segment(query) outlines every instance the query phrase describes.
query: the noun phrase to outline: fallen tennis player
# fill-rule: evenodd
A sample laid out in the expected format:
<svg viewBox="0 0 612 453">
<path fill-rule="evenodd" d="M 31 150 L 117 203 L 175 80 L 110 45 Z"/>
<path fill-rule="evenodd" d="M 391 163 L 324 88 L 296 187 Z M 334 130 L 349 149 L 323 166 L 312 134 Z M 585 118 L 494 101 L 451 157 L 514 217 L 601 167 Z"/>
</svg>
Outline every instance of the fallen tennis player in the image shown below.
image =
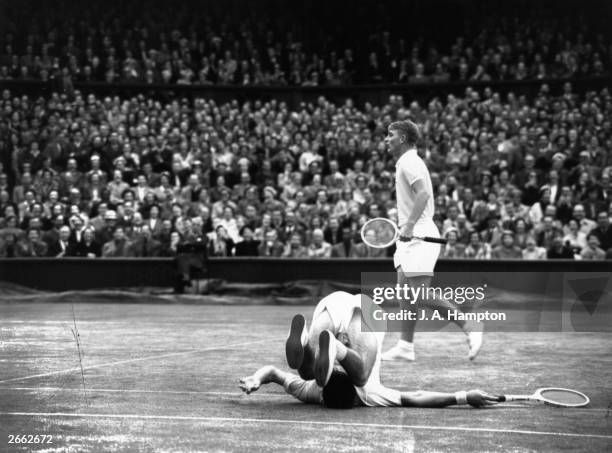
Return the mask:
<svg viewBox="0 0 612 453">
<path fill-rule="evenodd" d="M 499 397 L 477 390 L 446 393 L 423 391 L 399 391 L 384 386 L 380 381 L 380 373 L 382 346 L 385 332 L 377 332 L 368 324 L 367 317 L 361 314 L 375 304 L 366 296 L 349 294 L 345 292 L 335 292 L 321 300 L 315 309 L 310 329 L 306 328 L 305 317 L 297 314 L 292 321 L 289 336 L 286 343 L 286 355 L 289 366 L 298 371 L 299 376 L 280 370 L 273 366 L 265 366 L 250 376 L 240 379 L 240 388 L 248 394 L 259 389 L 261 385 L 271 383 L 282 385 L 285 391 L 304 403 L 321 404 L 334 408 L 350 408 L 356 406 L 385 407 L 397 406 L 428 407 L 443 407 L 458 404 L 468 404 L 474 407 L 490 405 L 499 401 Z"/>
</svg>

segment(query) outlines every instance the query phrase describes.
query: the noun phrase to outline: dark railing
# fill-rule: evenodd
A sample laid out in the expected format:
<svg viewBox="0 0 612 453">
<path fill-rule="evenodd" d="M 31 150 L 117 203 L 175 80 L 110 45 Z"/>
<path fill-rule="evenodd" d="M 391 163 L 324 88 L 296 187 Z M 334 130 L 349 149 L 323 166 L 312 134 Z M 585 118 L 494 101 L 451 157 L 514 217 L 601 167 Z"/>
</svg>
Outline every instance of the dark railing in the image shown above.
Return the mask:
<svg viewBox="0 0 612 453">
<path fill-rule="evenodd" d="M 0 259 L 0 281 L 18 284 L 32 288 L 57 291 L 148 286 L 157 287 L 169 287 L 173 285 L 176 273 L 174 260 L 170 258 L 118 258 L 94 259 L 66 258 L 62 259 L 46 258 L 33 259 L 25 258 Z M 264 258 L 213 258 L 208 261 L 207 277 L 232 282 L 257 283 L 286 283 L 301 280 L 324 280 L 360 284 L 362 273 L 393 272 L 393 265 L 391 259 L 286 259 Z M 575 261 L 571 260 L 529 261 L 439 260 L 435 272 L 485 273 L 572 272 L 612 272 L 612 261 Z"/>
<path fill-rule="evenodd" d="M 534 96 L 538 91 L 543 83 L 549 84 L 552 94 L 561 94 L 565 82 L 571 82 L 574 92 L 610 87 L 612 83 L 612 76 L 597 76 L 588 78 L 511 81 L 433 83 L 413 84 L 387 84 L 303 87 L 299 86 L 173 85 L 130 83 L 74 82 L 74 88 L 86 94 L 92 93 L 101 96 L 117 95 L 130 96 L 141 94 L 160 100 L 200 97 L 212 99 L 220 103 L 236 100 L 240 102 L 258 100 L 267 101 L 273 99 L 286 102 L 290 107 L 295 108 L 302 102 L 315 102 L 319 96 L 323 96 L 330 101 L 339 103 L 350 97 L 359 107 L 368 102 L 374 105 L 382 105 L 386 103 L 390 95 L 403 95 L 405 100 L 416 100 L 424 102 L 436 96 L 444 96 L 448 94 L 462 95 L 468 86 L 478 90 L 490 87 L 495 91 L 503 94 L 513 92 L 518 95 Z M 61 92 L 62 88 L 56 81 L 48 82 L 33 80 L 0 80 L 0 89 L 9 89 L 15 94 L 25 94 L 34 96 L 47 95 L 53 92 Z"/>
</svg>

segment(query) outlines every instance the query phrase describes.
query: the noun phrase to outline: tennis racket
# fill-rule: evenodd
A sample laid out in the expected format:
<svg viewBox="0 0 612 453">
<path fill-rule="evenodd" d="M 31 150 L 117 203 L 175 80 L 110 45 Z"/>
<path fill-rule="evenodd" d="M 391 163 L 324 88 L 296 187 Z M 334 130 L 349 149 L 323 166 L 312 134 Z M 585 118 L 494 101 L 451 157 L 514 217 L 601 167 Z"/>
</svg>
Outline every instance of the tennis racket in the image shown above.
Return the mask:
<svg viewBox="0 0 612 453">
<path fill-rule="evenodd" d="M 370 247 L 375 248 L 385 248 L 390 246 L 397 241 L 409 241 L 415 239 L 433 243 L 444 244 L 448 243 L 446 239 L 431 237 L 422 237 L 418 236 L 408 237 L 401 236 L 399 227 L 390 219 L 378 217 L 367 221 L 361 228 L 361 236 L 364 243 Z"/>
<path fill-rule="evenodd" d="M 590 402 L 589 397 L 582 393 L 574 390 L 562 388 L 541 388 L 531 395 L 503 395 L 498 398 L 499 402 L 520 401 L 535 401 L 542 402 L 549 405 L 560 407 L 582 407 L 587 406 Z"/>
</svg>

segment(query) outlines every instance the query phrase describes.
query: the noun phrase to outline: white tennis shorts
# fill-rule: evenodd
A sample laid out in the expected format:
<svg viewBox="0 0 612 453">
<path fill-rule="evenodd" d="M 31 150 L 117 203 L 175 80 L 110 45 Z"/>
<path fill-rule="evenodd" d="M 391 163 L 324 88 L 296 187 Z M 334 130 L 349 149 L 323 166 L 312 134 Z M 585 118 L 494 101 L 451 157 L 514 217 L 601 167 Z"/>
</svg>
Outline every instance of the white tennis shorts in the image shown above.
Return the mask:
<svg viewBox="0 0 612 453">
<path fill-rule="evenodd" d="M 408 242 L 396 241 L 396 251 L 394 255 L 394 268 L 401 267 L 401 270 L 405 273 L 420 275 L 432 274 L 441 250 L 440 244 L 421 241 L 415 239 Z M 439 230 L 433 221 L 428 222 L 415 225 L 413 234 L 416 236 L 426 236 L 440 238 Z"/>
</svg>

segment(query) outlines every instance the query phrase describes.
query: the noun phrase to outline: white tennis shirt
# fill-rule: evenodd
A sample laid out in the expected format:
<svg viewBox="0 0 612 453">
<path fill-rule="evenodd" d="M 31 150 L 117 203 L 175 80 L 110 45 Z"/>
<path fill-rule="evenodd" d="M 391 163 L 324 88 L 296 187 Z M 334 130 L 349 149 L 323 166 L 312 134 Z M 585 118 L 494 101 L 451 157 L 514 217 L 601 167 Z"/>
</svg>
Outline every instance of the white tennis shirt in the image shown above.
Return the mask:
<svg viewBox="0 0 612 453">
<path fill-rule="evenodd" d="M 400 227 L 406 224 L 414 207 L 415 201 L 415 193 L 411 185 L 418 180 L 423 180 L 427 191 L 430 196 L 421 216 L 416 223 L 420 224 L 433 221 L 434 207 L 433 188 L 429 172 L 424 162 L 418 155 L 417 150 L 414 148 L 405 152 L 398 160 L 396 164 L 395 182 L 396 184 L 396 196 L 398 211 L 398 219 Z"/>
</svg>

